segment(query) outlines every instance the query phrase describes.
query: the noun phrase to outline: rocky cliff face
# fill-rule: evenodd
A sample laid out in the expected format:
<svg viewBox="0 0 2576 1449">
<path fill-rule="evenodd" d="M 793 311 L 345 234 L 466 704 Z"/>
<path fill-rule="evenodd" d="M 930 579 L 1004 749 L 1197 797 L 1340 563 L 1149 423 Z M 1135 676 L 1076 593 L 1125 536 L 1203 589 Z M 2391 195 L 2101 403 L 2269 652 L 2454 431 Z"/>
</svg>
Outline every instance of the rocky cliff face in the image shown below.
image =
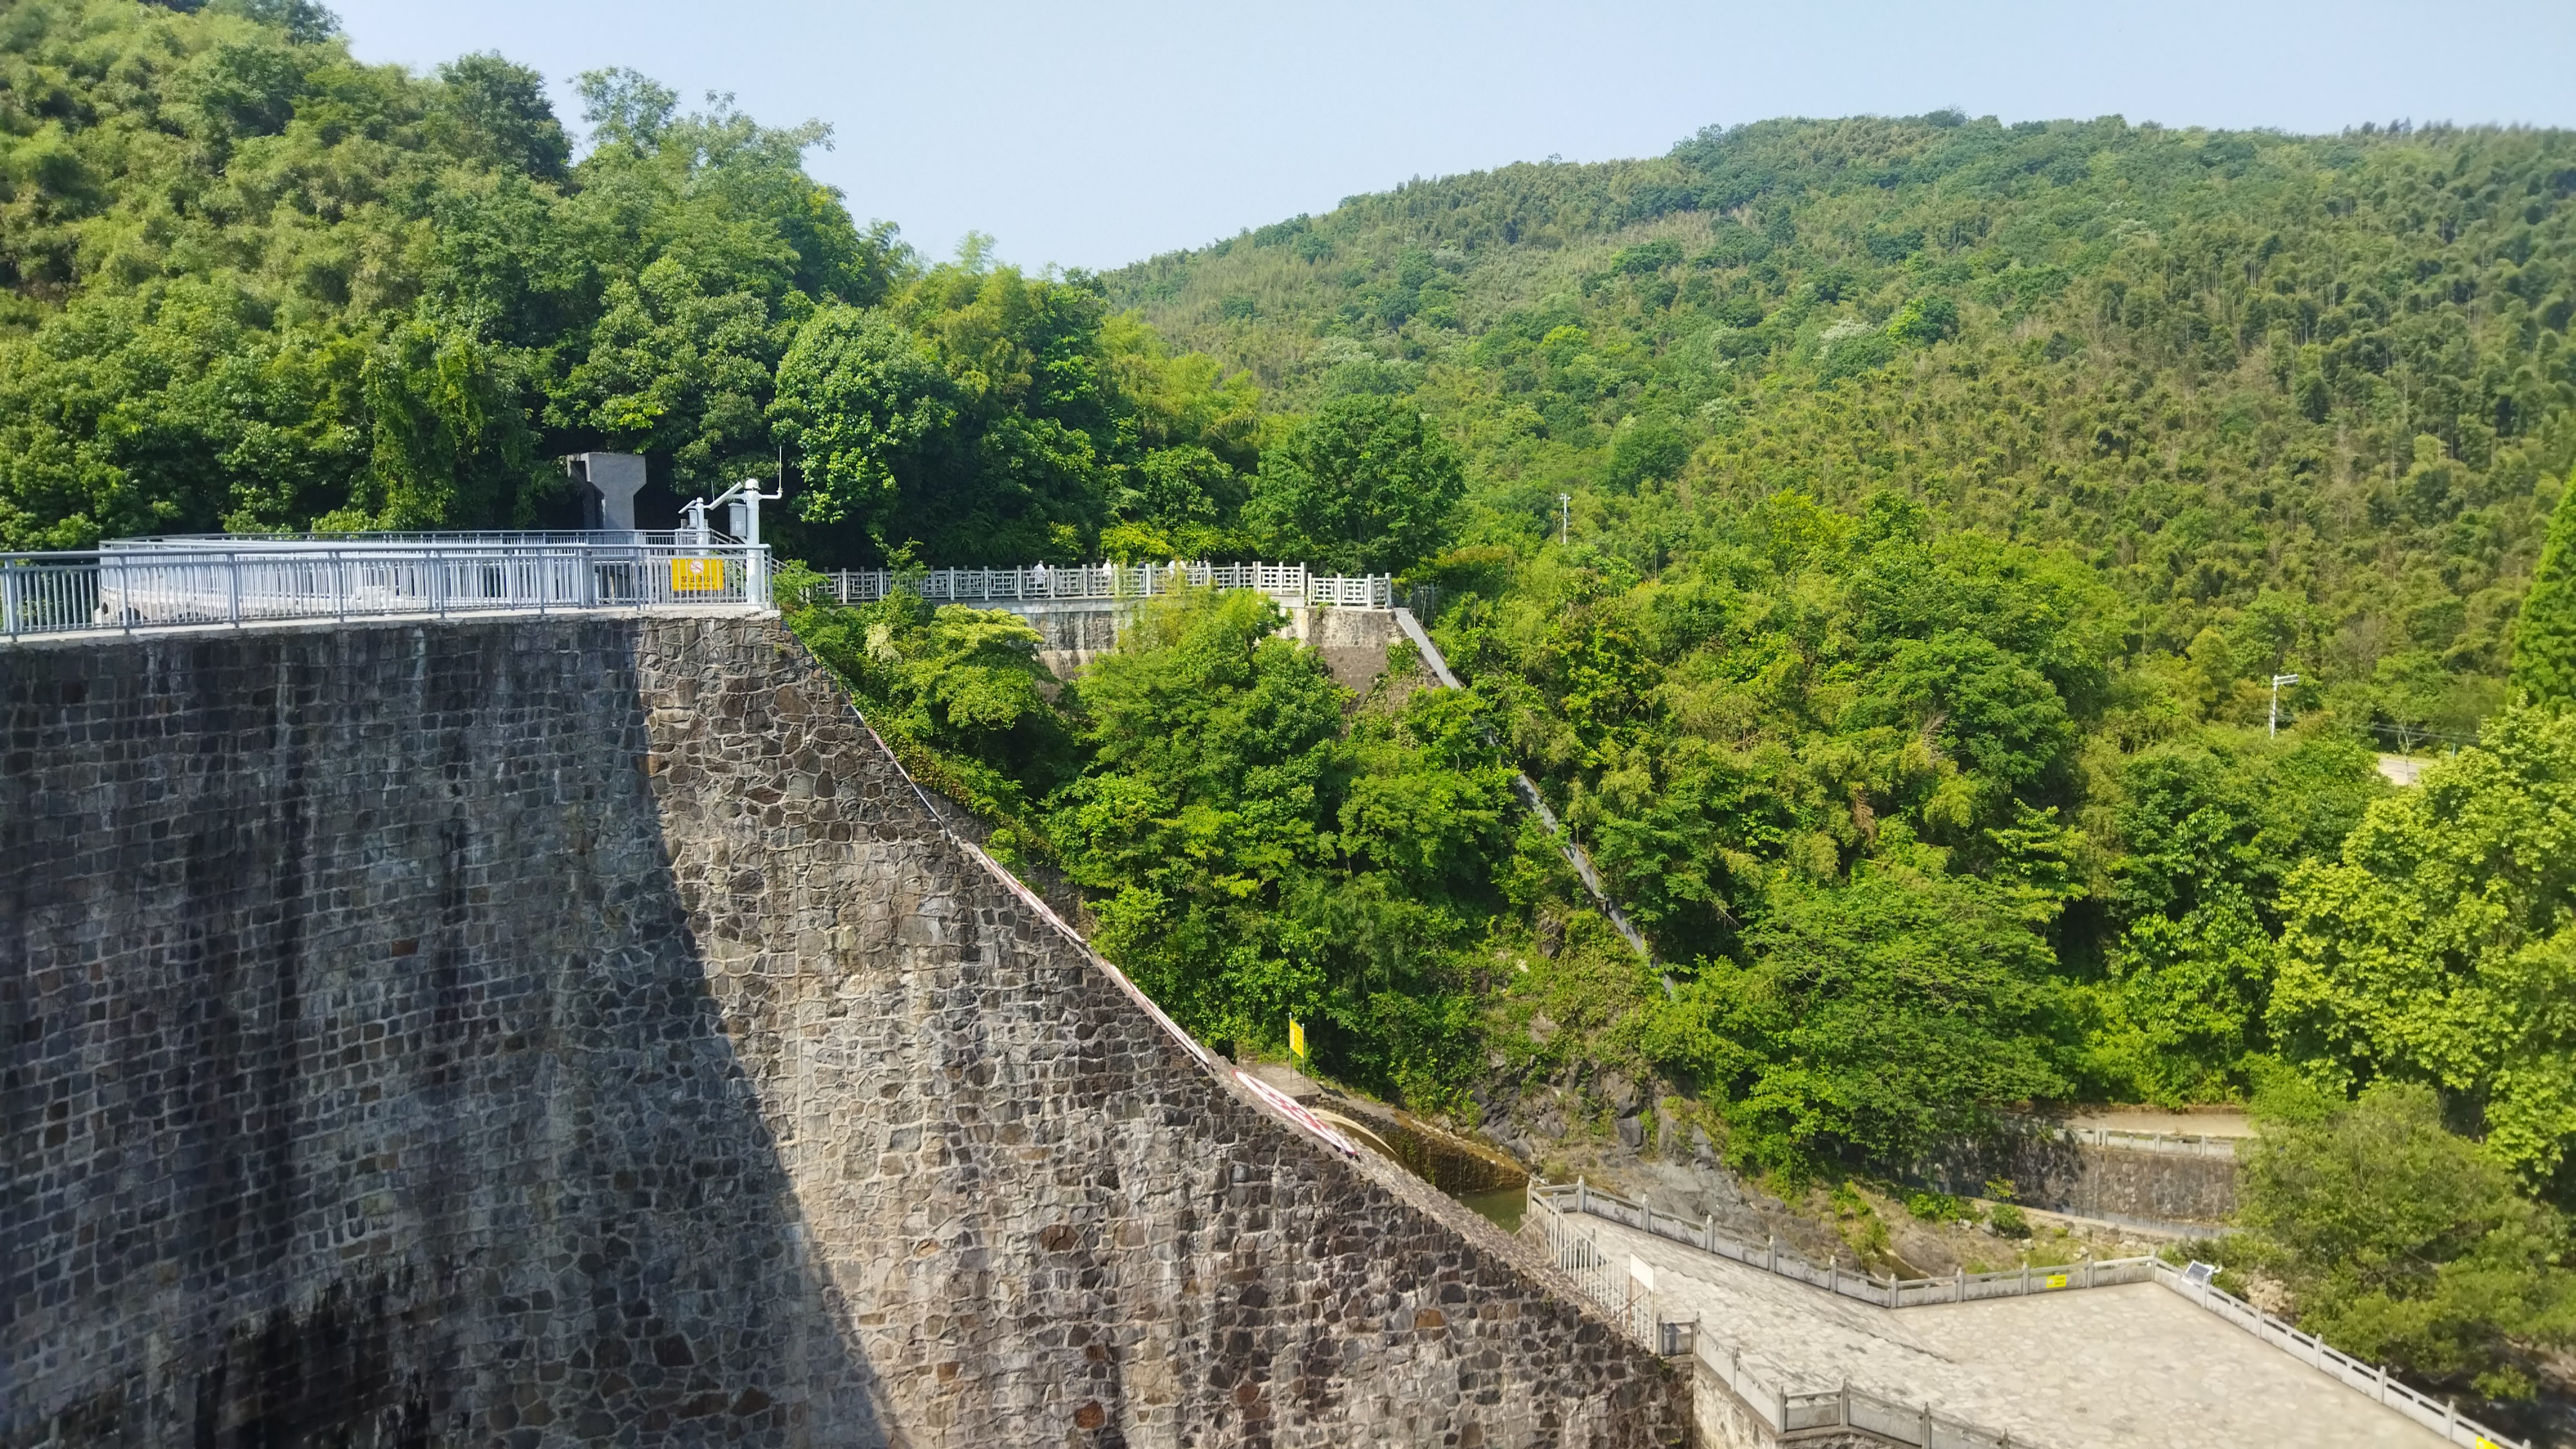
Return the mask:
<svg viewBox="0 0 2576 1449">
<path fill-rule="evenodd" d="M 803 652 L 770 620 L 586 618 L 122 641 L 0 651 L 0 1029 L 12 1050 L 0 1082 L 0 1442 L 1027 1444 L 1671 1444 L 1687 1431 L 1670 1377 L 1457 1208 L 1381 1165 L 1354 1162 L 1248 1104 L 1027 897 L 946 832 Z"/>
</svg>

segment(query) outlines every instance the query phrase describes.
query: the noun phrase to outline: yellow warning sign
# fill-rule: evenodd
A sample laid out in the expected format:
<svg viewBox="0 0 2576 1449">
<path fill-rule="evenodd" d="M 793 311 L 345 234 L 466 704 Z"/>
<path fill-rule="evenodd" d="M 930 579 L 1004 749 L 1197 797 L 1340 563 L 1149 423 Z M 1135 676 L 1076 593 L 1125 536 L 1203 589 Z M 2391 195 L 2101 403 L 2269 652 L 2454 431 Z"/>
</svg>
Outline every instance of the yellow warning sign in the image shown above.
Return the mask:
<svg viewBox="0 0 2576 1449">
<path fill-rule="evenodd" d="M 1289 1046 L 1292 1055 L 1302 1060 L 1306 1057 L 1307 1051 L 1304 1031 L 1302 1025 L 1298 1020 L 1291 1018 L 1289 1025 Z"/>
<path fill-rule="evenodd" d="M 675 558 L 670 561 L 673 592 L 699 592 L 720 591 L 725 588 L 725 568 L 723 559 Z"/>
<path fill-rule="evenodd" d="M 2044 1286 L 2048 1289 L 2061 1289 L 2068 1285 L 2068 1276 L 2064 1274 L 2053 1274 L 2045 1278 Z"/>
</svg>

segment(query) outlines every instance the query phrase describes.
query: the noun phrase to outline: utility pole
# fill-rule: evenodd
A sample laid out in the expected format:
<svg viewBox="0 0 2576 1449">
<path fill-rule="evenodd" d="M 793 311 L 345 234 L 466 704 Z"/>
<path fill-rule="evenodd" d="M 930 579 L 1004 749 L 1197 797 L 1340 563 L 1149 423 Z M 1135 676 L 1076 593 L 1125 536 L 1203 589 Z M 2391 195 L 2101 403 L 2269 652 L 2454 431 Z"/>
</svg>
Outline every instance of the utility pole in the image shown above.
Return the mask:
<svg viewBox="0 0 2576 1449">
<path fill-rule="evenodd" d="M 2296 674 L 2277 674 L 2271 677 L 2271 699 L 2269 717 L 2269 736 L 2277 738 L 2279 713 L 2279 691 L 2283 685 L 2297 685 L 2301 678 Z"/>
<path fill-rule="evenodd" d="M 1570 540 L 1570 494 L 1560 493 L 1561 525 L 1560 544 L 1564 547 Z"/>
</svg>

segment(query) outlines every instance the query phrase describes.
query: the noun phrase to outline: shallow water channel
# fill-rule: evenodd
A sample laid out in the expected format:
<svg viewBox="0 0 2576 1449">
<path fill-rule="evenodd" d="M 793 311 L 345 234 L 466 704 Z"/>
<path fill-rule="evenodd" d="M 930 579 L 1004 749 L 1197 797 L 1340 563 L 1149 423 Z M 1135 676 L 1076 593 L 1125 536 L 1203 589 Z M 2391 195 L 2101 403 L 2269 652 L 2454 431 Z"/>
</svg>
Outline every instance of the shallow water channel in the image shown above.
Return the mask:
<svg viewBox="0 0 2576 1449">
<path fill-rule="evenodd" d="M 1527 1172 L 1504 1153 L 1432 1125 L 1406 1112 L 1376 1104 L 1329 1098 L 1314 1109 L 1329 1123 L 1347 1130 L 1366 1148 L 1378 1152 L 1509 1232 L 1517 1232 L 1525 1206 Z"/>
<path fill-rule="evenodd" d="M 1527 1205 L 1527 1191 L 1525 1185 L 1473 1192 L 1454 1192 L 1449 1194 L 1508 1233 L 1518 1233 Z"/>
</svg>

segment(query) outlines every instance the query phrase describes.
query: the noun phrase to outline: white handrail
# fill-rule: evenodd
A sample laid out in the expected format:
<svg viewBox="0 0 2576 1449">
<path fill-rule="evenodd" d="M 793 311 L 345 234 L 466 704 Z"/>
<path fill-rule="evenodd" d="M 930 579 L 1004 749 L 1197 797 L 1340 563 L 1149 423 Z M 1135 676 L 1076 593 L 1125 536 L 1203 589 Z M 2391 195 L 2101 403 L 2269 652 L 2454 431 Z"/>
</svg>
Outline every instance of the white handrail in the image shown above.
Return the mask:
<svg viewBox="0 0 2576 1449">
<path fill-rule="evenodd" d="M 2233 1159 L 2243 1138 L 2210 1135 L 2136 1131 L 2128 1129 L 2072 1126 L 2052 1126 L 2046 1130 L 2059 1139 L 2108 1149 Z"/>
<path fill-rule="evenodd" d="M 672 546 L 696 541 L 690 530 L 460 530 L 456 531 L 274 532 L 186 535 L 143 535 L 104 540 L 99 547 L 104 552 L 229 550 L 233 551 L 437 547 L 498 547 L 569 546 Z M 742 542 L 709 530 L 715 542 Z"/>
<path fill-rule="evenodd" d="M 2371 1396 L 2465 1449 L 2529 1449 L 2525 1445 L 2460 1414 L 2454 1405 L 2410 1388 L 2390 1378 L 2383 1367 L 2371 1365 L 2335 1349 L 2293 1325 L 2183 1271 L 2159 1262 L 2158 1281 L 2216 1316 L 2335 1379 L 2340 1384 Z"/>
<path fill-rule="evenodd" d="M 766 548 L 737 544 L 683 545 L 627 542 L 500 544 L 485 542 L 340 542 L 251 540 L 239 545 L 184 546 L 175 541 L 117 542 L 95 551 L 0 555 L 0 641 L 96 631 L 139 632 L 332 620 L 526 611 L 764 609 L 770 607 L 770 562 Z"/>
<path fill-rule="evenodd" d="M 1316 576 L 1303 564 L 1176 562 L 1164 564 L 1035 565 L 993 568 L 938 568 L 900 573 L 887 569 L 838 571 L 828 576 L 834 601 L 846 605 L 877 602 L 903 586 L 928 603 L 1018 604 L 1033 601 L 1142 599 L 1168 594 L 1185 587 L 1259 591 L 1292 606 L 1391 609 L 1394 583 L 1391 575 Z"/>
</svg>

